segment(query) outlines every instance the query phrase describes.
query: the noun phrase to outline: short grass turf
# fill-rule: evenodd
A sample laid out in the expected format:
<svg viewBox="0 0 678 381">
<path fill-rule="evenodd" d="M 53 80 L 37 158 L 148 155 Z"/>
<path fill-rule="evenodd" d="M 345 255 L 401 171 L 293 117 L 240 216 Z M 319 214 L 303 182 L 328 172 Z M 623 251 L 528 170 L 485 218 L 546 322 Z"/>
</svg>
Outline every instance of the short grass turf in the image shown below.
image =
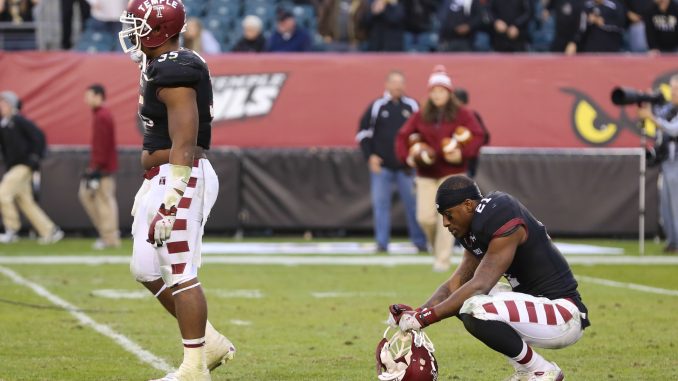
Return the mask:
<svg viewBox="0 0 678 381">
<path fill-rule="evenodd" d="M 213 380 L 375 380 L 374 349 L 383 331 L 387 305 L 396 302 L 416 304 L 423 302 L 448 275 L 431 273 L 429 266 L 374 267 L 368 266 L 261 266 L 208 264 L 202 268 L 200 277 L 208 296 L 210 321 L 239 347 L 236 360 L 213 373 Z M 50 381 L 63 380 L 145 380 L 163 375 L 91 328 L 81 326 L 68 312 L 52 308 L 48 301 L 0 274 L 0 380 Z M 675 328 L 675 318 L 678 314 L 678 296 L 661 295 L 581 282 L 580 290 L 590 310 L 592 325 L 578 344 L 562 350 L 539 350 L 544 356 L 560 364 L 569 380 L 678 380 L 678 332 Z M 181 361 L 181 346 L 176 325 L 153 298 L 115 300 L 94 296 L 92 292 L 99 289 L 140 290 L 125 265 L 3 265 L 80 308 L 97 322 L 108 325 L 175 366 Z M 512 373 L 505 359 L 473 339 L 456 319 L 448 319 L 426 329 L 435 344 L 441 380 L 501 380 Z M 677 266 L 597 266 L 573 266 L 575 274 L 678 290 Z M 70 240 L 56 246 L 42 247 L 23 242 L 23 255 L 86 253 L 92 241 Z M 235 290 L 259 290 L 261 298 L 246 298 L 244 293 L 228 294 Z M 335 292 L 335 297 L 318 298 L 313 294 Z M 3 247 L 3 255 L 8 255 L 9 247 Z"/>
</svg>

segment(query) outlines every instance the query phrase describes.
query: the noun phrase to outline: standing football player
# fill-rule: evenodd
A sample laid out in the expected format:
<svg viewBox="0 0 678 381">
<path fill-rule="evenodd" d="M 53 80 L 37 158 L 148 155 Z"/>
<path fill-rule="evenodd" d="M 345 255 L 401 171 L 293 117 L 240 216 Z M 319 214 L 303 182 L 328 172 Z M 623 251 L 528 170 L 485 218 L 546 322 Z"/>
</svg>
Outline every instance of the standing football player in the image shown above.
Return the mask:
<svg viewBox="0 0 678 381">
<path fill-rule="evenodd" d="M 134 242 L 131 270 L 137 280 L 156 296 L 165 309 L 177 319 L 184 347 L 183 362 L 176 372 L 166 375 L 161 381 L 210 381 L 210 371 L 233 357 L 235 349 L 229 340 L 217 332 L 207 320 L 207 303 L 197 275 L 201 259 L 201 242 L 204 225 L 218 193 L 218 178 L 205 154 L 210 145 L 212 112 L 212 91 L 210 75 L 205 61 L 193 51 L 179 48 L 179 35 L 185 26 L 185 8 L 180 0 L 160 0 L 156 1 L 132 0 L 120 19 L 123 25 L 120 40 L 123 50 L 142 60 L 139 105 L 139 115 L 145 126 L 141 161 L 145 171 L 145 180 L 135 199 L 133 210 L 134 222 L 132 229 Z"/>
<path fill-rule="evenodd" d="M 465 249 L 460 265 L 448 280 L 437 289 L 429 300 L 416 310 L 406 305 L 398 304 L 389 307 L 389 319 L 404 331 L 418 330 L 448 317 L 457 316 L 463 323 L 468 332 L 494 350 L 506 356 L 517 372 L 507 381 L 529 380 L 534 381 L 560 381 L 565 378 L 560 368 L 532 350 L 532 346 L 553 349 L 566 347 L 578 341 L 589 324 L 586 308 L 577 289 L 578 285 L 565 259 L 552 242 L 543 225 L 515 198 L 503 192 L 494 192 L 483 197 L 474 181 L 463 175 L 455 175 L 445 180 L 437 190 L 436 206 L 443 219 L 443 224 L 461 243 Z M 503 274 L 511 285 L 497 282 Z"/>
</svg>

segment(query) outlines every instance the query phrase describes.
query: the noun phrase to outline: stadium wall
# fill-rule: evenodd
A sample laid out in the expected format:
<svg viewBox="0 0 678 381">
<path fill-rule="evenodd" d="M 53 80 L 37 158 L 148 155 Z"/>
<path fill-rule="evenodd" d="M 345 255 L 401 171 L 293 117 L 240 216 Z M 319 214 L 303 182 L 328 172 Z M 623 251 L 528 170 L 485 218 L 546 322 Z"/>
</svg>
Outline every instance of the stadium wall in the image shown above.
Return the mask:
<svg viewBox="0 0 678 381">
<path fill-rule="evenodd" d="M 209 157 L 220 179 L 219 197 L 206 228 L 209 233 L 224 233 L 241 229 L 248 231 L 298 232 L 308 230 L 337 230 L 368 233 L 372 226 L 369 175 L 360 152 L 352 148 L 244 149 L 217 149 L 211 151 Z M 502 190 L 517 196 L 548 228 L 551 234 L 575 236 L 634 236 L 638 230 L 638 176 L 639 158 L 637 149 L 586 150 L 551 149 L 547 150 L 487 148 L 481 155 L 477 179 L 483 191 Z M 91 230 L 91 225 L 79 203 L 77 193 L 81 174 L 86 166 L 88 154 L 85 149 L 64 148 L 52 151 L 43 164 L 40 201 L 45 210 L 62 228 L 72 231 Z M 138 150 L 125 149 L 120 152 L 120 169 L 116 176 L 121 228 L 124 233 L 128 233 L 133 219 L 129 215 L 135 194 L 142 181 Z M 647 235 L 658 233 L 658 215 L 657 168 L 650 168 L 646 177 Z M 392 218 L 393 229 L 402 232 L 406 231 L 403 207 L 397 200 Z"/>
</svg>

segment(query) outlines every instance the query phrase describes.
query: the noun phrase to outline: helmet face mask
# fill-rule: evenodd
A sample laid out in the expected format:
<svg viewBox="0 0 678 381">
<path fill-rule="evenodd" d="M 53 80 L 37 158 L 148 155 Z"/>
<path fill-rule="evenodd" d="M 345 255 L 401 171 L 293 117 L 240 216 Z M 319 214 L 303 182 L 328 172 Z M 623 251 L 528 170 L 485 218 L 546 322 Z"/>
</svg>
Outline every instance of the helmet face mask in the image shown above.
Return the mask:
<svg viewBox="0 0 678 381">
<path fill-rule="evenodd" d="M 122 29 L 119 33 L 119 40 L 122 48 L 125 53 L 129 53 L 140 49 L 141 45 L 141 38 L 148 36 L 152 32 L 152 28 L 148 25 L 147 20 L 153 8 L 148 8 L 143 19 L 135 16 L 132 12 L 124 11 L 119 20 L 122 24 Z"/>
<path fill-rule="evenodd" d="M 436 381 L 438 377 L 438 369 L 437 362 L 433 354 L 435 350 L 433 344 L 423 331 L 401 332 L 398 328 L 394 334 L 388 335 L 391 328 L 387 328 L 382 339 L 377 347 L 376 354 L 377 375 L 380 381 Z"/>
</svg>

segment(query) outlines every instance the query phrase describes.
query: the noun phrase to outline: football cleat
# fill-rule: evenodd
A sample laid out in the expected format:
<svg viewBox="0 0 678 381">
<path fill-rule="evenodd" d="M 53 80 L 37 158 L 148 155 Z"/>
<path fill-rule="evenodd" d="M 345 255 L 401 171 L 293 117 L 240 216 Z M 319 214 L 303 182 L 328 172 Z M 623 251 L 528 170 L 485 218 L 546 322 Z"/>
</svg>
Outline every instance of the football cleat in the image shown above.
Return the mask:
<svg viewBox="0 0 678 381">
<path fill-rule="evenodd" d="M 380 381 L 438 381 L 438 364 L 433 354 L 435 350 L 433 344 L 423 331 L 403 332 L 396 328 L 394 334 L 389 337 L 389 332 L 393 329 L 389 326 L 384 333 L 384 337 L 379 343 L 376 350 L 376 358 L 377 376 Z"/>
<path fill-rule="evenodd" d="M 211 381 L 209 370 L 206 369 L 202 370 L 187 367 L 182 364 L 175 372 L 168 373 L 167 375 L 160 379 L 150 380 L 151 381 Z"/>
<path fill-rule="evenodd" d="M 235 346 L 224 335 L 220 335 L 217 339 L 213 341 L 206 342 L 205 349 L 207 368 L 211 371 L 226 363 L 228 361 L 234 358 L 236 350 Z"/>
<path fill-rule="evenodd" d="M 555 363 L 551 363 L 555 366 L 555 369 L 547 371 L 528 372 L 524 371 L 518 371 L 513 375 L 504 381 L 564 381 L 564 375 L 561 369 Z"/>
</svg>

